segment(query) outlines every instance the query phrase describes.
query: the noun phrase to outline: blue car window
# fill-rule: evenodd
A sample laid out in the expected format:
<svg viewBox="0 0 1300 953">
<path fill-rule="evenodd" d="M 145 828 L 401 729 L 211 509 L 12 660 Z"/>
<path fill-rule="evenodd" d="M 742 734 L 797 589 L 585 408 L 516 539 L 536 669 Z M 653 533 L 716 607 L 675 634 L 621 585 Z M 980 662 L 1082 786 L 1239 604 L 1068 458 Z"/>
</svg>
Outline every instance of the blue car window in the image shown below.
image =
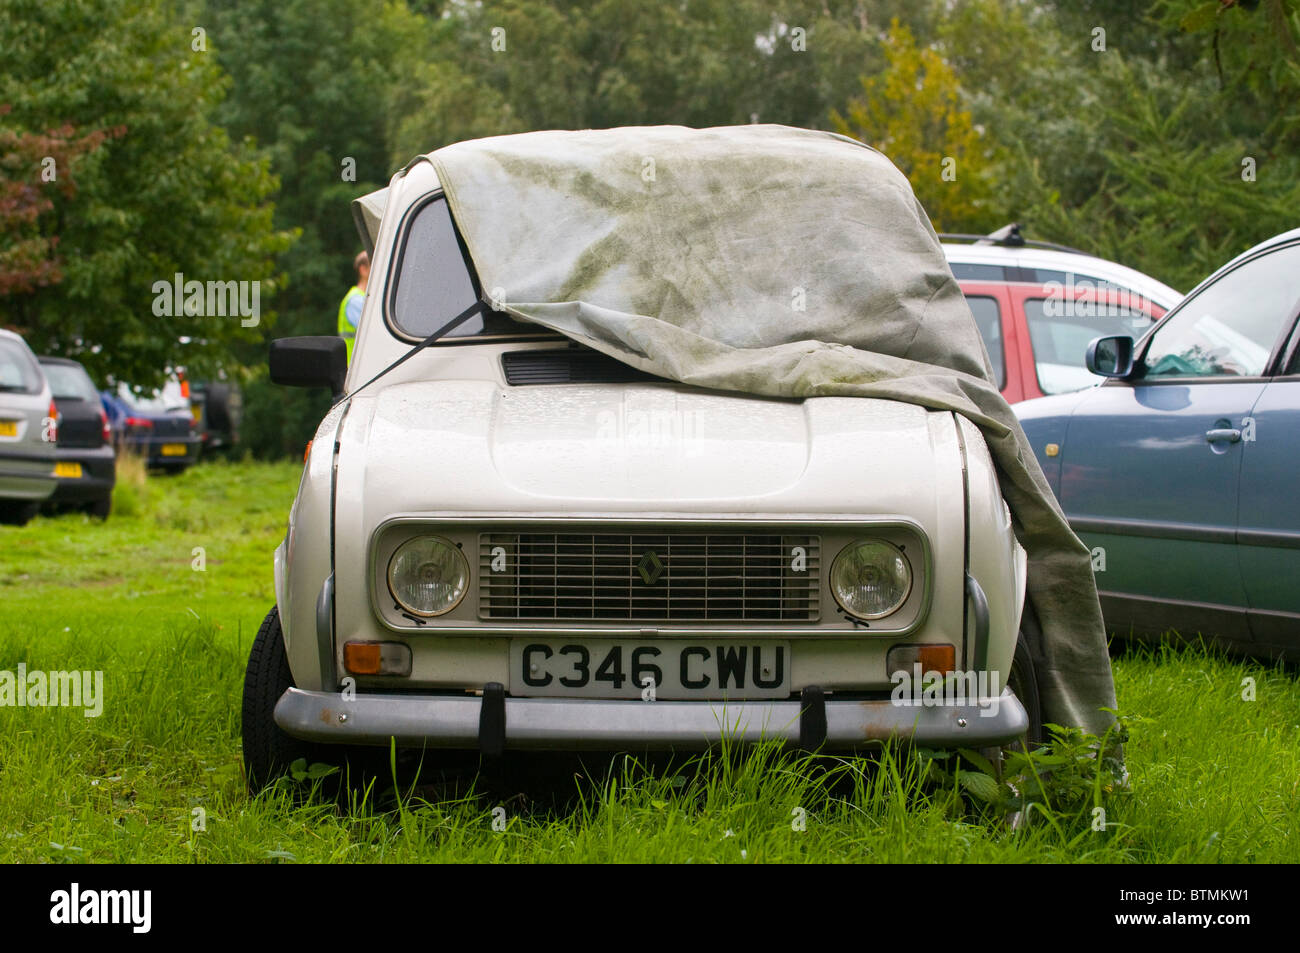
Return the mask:
<svg viewBox="0 0 1300 953">
<path fill-rule="evenodd" d="M 1300 245 L 1289 245 L 1245 262 L 1184 302 L 1153 335 L 1142 361 L 1147 378 L 1226 377 L 1254 377 L 1264 374 L 1271 353 L 1280 336 L 1289 329 L 1300 301 Z"/>
</svg>

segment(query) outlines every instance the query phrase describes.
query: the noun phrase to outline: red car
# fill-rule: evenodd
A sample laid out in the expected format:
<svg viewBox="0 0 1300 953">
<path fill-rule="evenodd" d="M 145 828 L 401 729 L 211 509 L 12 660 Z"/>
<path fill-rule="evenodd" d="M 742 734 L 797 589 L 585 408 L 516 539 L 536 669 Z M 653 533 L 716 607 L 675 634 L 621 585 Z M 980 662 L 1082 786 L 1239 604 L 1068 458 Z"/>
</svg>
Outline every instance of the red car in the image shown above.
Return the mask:
<svg viewBox="0 0 1300 953">
<path fill-rule="evenodd" d="M 1137 339 L 1183 297 L 1179 292 L 1135 270 L 1064 247 L 1023 240 L 1014 225 L 988 236 L 941 235 L 949 264 L 969 302 L 1004 398 L 1010 403 L 1089 387 L 1103 380 L 1085 369 L 1084 356 L 1088 343 L 1098 337 L 1121 334 Z"/>
</svg>

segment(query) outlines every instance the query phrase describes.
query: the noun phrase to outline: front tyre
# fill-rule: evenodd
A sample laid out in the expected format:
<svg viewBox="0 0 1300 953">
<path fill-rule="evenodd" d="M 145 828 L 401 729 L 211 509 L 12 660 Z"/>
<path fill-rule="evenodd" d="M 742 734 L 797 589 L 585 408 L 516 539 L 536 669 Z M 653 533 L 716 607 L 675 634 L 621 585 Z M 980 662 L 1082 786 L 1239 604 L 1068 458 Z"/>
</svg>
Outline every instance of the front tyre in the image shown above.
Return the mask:
<svg viewBox="0 0 1300 953">
<path fill-rule="evenodd" d="M 1028 726 L 1024 739 L 1031 750 L 1042 744 L 1044 733 L 1041 701 L 1032 654 L 1023 631 L 1018 639 L 1010 671 L 1007 678 L 1007 685 L 1020 701 L 1024 707 L 1028 716 Z M 1023 749 L 1020 741 L 1006 747 L 1014 749 Z"/>
<path fill-rule="evenodd" d="M 40 506 L 39 502 L 16 501 L 0 500 L 0 524 L 6 525 L 23 526 L 29 522 L 37 515 Z"/>
<path fill-rule="evenodd" d="M 1041 632 L 1032 609 L 1026 601 L 1022 614 L 1022 620 L 1010 669 L 1005 680 L 1006 685 L 1021 703 L 1027 714 L 1028 724 L 1024 736 L 1000 746 L 982 748 L 981 752 L 993 765 L 1000 778 L 1005 753 L 1032 751 L 1044 743 L 1045 733 L 1040 694 L 1035 665 L 1035 648 L 1041 645 Z"/>
<path fill-rule="evenodd" d="M 310 759 L 313 753 L 313 746 L 284 732 L 275 722 L 273 715 L 276 703 L 293 683 L 285 649 L 279 614 L 277 606 L 267 614 L 254 640 L 245 675 L 242 709 L 242 729 L 243 755 L 249 793 L 256 794 L 288 771 L 291 764 L 299 758 Z"/>
</svg>

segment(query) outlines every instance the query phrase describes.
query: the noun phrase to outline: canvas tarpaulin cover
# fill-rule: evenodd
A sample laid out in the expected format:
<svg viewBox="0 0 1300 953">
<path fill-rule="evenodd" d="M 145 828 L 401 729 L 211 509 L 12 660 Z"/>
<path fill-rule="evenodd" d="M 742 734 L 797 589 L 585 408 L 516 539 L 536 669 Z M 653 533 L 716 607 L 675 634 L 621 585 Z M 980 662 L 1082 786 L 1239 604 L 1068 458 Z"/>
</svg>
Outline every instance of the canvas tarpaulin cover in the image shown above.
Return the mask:
<svg viewBox="0 0 1300 953">
<path fill-rule="evenodd" d="M 1037 671 L 1045 720 L 1099 732 L 1111 723 L 1114 689 L 1089 551 L 1071 531 L 1016 419 L 995 383 L 980 334 L 927 216 L 904 176 L 879 152 L 842 136 L 771 125 L 712 128 L 655 127 L 526 133 L 457 143 L 430 155 L 484 290 L 499 308 L 522 320 L 537 323 L 642 370 L 693 386 L 777 397 L 854 396 L 890 399 L 962 414 L 980 428 L 997 466 L 1001 487 L 1028 558 L 1028 594 L 1044 635 Z"/>
</svg>

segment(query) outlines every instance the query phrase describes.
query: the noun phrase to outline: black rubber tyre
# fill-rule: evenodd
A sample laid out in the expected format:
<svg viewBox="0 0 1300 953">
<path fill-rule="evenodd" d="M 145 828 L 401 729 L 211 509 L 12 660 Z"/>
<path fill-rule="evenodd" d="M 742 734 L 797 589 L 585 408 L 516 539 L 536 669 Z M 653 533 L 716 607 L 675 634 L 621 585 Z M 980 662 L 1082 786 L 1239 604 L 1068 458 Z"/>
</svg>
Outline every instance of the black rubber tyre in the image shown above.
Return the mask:
<svg viewBox="0 0 1300 953">
<path fill-rule="evenodd" d="M 14 501 L 0 501 L 0 524 L 19 526 L 23 526 L 36 516 L 40 508 L 40 502 Z"/>
<path fill-rule="evenodd" d="M 206 410 L 209 429 L 224 432 L 229 432 L 233 430 L 233 424 L 230 405 L 231 389 L 229 383 L 219 382 L 208 382 L 206 389 Z"/>
<path fill-rule="evenodd" d="M 1035 665 L 1035 647 L 1041 645 L 1041 637 L 1036 618 L 1030 606 L 1026 604 L 1022 616 L 1022 622 L 1010 670 L 1007 675 L 1007 685 L 1025 708 L 1028 719 L 1028 726 L 1024 737 L 1000 746 L 981 749 L 981 753 L 987 758 L 1001 777 L 1003 754 L 1008 751 L 1024 751 L 1026 747 L 1033 749 L 1042 745 L 1045 735 L 1039 687 L 1037 681 Z"/>
<path fill-rule="evenodd" d="M 94 518 L 101 520 L 106 520 L 111 513 L 112 501 L 111 496 L 107 496 L 87 504 L 87 512 Z"/>
<path fill-rule="evenodd" d="M 286 734 L 274 721 L 273 714 L 276 703 L 293 682 L 284 646 L 278 607 L 272 609 L 265 618 L 254 640 L 245 676 L 242 709 L 242 729 L 243 751 L 246 779 L 250 793 L 255 794 L 286 773 L 293 762 L 301 757 L 312 761 L 315 746 Z"/>
<path fill-rule="evenodd" d="M 1042 744 L 1044 733 L 1040 694 L 1031 650 L 1023 631 L 1018 639 L 1007 682 L 1012 691 L 1025 707 L 1028 717 L 1029 723 L 1025 739 L 1032 748 Z"/>
</svg>

